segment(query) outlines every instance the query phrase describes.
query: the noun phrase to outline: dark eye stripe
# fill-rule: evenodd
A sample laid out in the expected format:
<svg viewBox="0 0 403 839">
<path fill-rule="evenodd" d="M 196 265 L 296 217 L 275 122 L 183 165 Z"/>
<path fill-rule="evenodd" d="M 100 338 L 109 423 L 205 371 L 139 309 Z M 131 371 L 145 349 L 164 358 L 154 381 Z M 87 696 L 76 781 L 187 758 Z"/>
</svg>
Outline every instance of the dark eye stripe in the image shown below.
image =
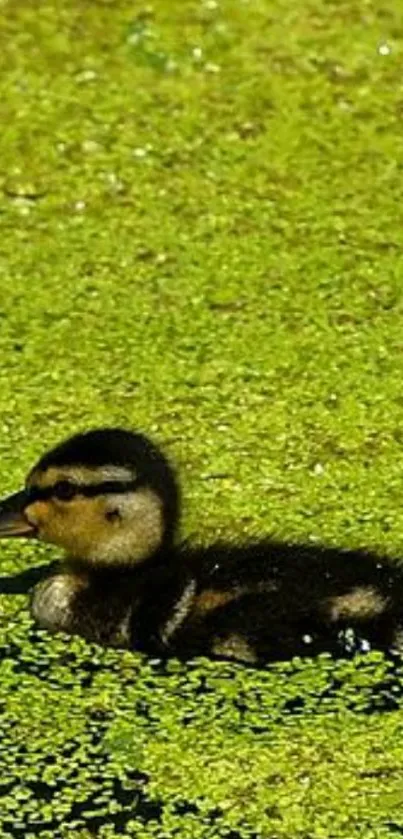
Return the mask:
<svg viewBox="0 0 403 839">
<path fill-rule="evenodd" d="M 137 478 L 130 481 L 113 481 L 113 480 L 101 482 L 99 484 L 77 485 L 77 494 L 81 494 L 90 497 L 105 494 L 116 494 L 133 491 L 143 484 L 144 482 L 141 478 Z"/>
<path fill-rule="evenodd" d="M 95 484 L 78 484 L 68 481 L 61 481 L 49 487 L 31 487 L 27 489 L 28 497 L 28 504 L 32 503 L 39 500 L 48 500 L 52 498 L 56 498 L 66 502 L 79 495 L 87 497 L 95 497 L 99 495 L 114 494 L 118 494 L 128 492 L 135 490 L 143 483 L 142 479 L 138 478 L 130 481 L 105 481 Z"/>
</svg>

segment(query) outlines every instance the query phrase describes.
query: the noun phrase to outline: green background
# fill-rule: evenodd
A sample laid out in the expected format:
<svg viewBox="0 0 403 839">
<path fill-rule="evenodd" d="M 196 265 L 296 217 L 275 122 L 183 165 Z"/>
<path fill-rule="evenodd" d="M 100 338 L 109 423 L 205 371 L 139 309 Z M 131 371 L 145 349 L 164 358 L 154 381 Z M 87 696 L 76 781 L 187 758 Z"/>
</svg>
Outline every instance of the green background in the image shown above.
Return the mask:
<svg viewBox="0 0 403 839">
<path fill-rule="evenodd" d="M 218 538 L 239 542 L 261 536 L 367 548 L 396 557 L 401 553 L 402 349 L 403 3 L 360 0 L 158 0 L 150 6 L 119 0 L 0 1 L 0 489 L 4 494 L 19 488 L 29 467 L 45 448 L 78 429 L 116 423 L 148 432 L 176 462 L 184 492 L 183 535 L 206 544 Z M 403 832 L 402 667 L 375 654 L 349 662 L 295 661 L 261 671 L 206 661 L 165 666 L 128 653 L 105 652 L 76 639 L 52 638 L 31 626 L 25 595 L 0 596 L 0 837 L 210 837 L 283 839 L 394 839 Z M 6 541 L 1 546 L 1 573 L 6 576 L 57 556 L 51 549 Z"/>
</svg>

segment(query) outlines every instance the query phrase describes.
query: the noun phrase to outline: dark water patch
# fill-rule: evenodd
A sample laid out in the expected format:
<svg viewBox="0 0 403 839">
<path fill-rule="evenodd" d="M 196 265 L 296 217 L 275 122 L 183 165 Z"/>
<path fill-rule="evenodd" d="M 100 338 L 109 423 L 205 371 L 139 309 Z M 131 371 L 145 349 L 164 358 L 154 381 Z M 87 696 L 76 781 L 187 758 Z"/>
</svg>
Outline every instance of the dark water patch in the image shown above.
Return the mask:
<svg viewBox="0 0 403 839">
<path fill-rule="evenodd" d="M 2 828 L 18 839 L 25 837 L 28 832 L 37 837 L 45 830 L 53 832 L 55 836 L 60 835 L 55 832 L 62 828 L 75 827 L 85 828 L 90 831 L 96 831 L 106 825 L 111 826 L 118 835 L 123 834 L 129 821 L 134 818 L 139 819 L 145 824 L 149 821 L 157 821 L 161 818 L 163 807 L 161 802 L 149 800 L 141 786 L 147 781 L 146 776 L 136 772 L 136 778 L 132 779 L 133 787 L 129 789 L 118 778 L 113 779 L 107 784 L 99 777 L 99 786 L 82 801 L 73 803 L 69 812 L 59 817 L 45 818 L 36 818 L 34 822 L 28 817 L 17 820 L 3 819 Z M 37 800 L 50 804 L 56 795 L 63 792 L 64 786 L 61 782 L 51 786 L 41 780 L 25 784 Z M 113 813 L 108 812 L 110 802 L 115 802 L 117 811 Z M 7 792 L 11 794 L 17 785 L 9 784 Z"/>
<path fill-rule="evenodd" d="M 60 819 L 54 818 L 41 821 L 34 824 L 28 823 L 18 828 L 9 821 L 3 821 L 4 828 L 11 831 L 13 836 L 17 839 L 24 839 L 27 833 L 39 836 L 44 830 L 55 831 L 61 828 L 78 827 L 84 828 L 91 832 L 98 831 L 101 827 L 108 826 L 112 827 L 117 835 L 124 834 L 128 822 L 135 818 L 140 819 L 145 824 L 149 821 L 160 821 L 162 810 L 162 805 L 151 802 L 136 792 L 131 798 L 131 807 L 120 812 L 112 814 L 99 811 L 98 794 L 94 793 L 83 802 L 74 804 L 69 814 L 64 816 Z M 113 801 L 113 796 L 108 800 Z"/>
</svg>

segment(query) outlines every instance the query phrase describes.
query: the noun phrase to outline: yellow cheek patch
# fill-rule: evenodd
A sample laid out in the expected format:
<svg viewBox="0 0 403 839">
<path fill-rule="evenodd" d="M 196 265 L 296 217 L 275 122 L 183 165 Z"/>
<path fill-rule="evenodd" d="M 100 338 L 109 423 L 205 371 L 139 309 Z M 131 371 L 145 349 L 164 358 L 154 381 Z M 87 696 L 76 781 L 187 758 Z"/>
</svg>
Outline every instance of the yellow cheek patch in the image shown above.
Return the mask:
<svg viewBox="0 0 403 839">
<path fill-rule="evenodd" d="M 72 556 L 84 558 L 89 548 L 98 543 L 104 536 L 108 526 L 105 521 L 103 515 L 104 503 L 102 498 L 90 499 L 78 496 L 70 502 L 55 502 L 55 528 L 58 544 L 62 547 Z"/>
<path fill-rule="evenodd" d="M 53 499 L 46 501 L 41 500 L 35 501 L 27 507 L 27 518 L 38 530 L 38 536 L 43 541 L 59 545 L 70 554 L 76 556 L 82 553 L 87 547 L 95 542 L 103 531 L 103 519 L 100 507 L 104 505 L 102 499 L 87 499 L 79 496 L 68 502 L 57 501 Z"/>
</svg>

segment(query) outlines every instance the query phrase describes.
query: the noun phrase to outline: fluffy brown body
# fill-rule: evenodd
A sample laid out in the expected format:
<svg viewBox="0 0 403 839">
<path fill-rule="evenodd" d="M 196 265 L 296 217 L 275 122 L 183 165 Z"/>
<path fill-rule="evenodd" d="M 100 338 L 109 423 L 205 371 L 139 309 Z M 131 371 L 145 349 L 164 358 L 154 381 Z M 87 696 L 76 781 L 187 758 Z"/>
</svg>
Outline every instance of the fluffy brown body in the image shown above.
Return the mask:
<svg viewBox="0 0 403 839">
<path fill-rule="evenodd" d="M 177 656 L 184 659 L 199 655 L 234 659 L 253 664 L 329 652 L 338 656 L 372 648 L 385 650 L 398 649 L 403 640 L 403 575 L 392 563 L 364 553 L 263 542 L 243 547 L 217 546 L 198 550 L 179 549 L 168 555 L 157 556 L 140 568 L 96 571 L 70 566 L 39 584 L 33 594 L 33 611 L 40 623 L 52 629 L 76 633 L 101 644 L 139 649 L 155 656 Z"/>
</svg>

